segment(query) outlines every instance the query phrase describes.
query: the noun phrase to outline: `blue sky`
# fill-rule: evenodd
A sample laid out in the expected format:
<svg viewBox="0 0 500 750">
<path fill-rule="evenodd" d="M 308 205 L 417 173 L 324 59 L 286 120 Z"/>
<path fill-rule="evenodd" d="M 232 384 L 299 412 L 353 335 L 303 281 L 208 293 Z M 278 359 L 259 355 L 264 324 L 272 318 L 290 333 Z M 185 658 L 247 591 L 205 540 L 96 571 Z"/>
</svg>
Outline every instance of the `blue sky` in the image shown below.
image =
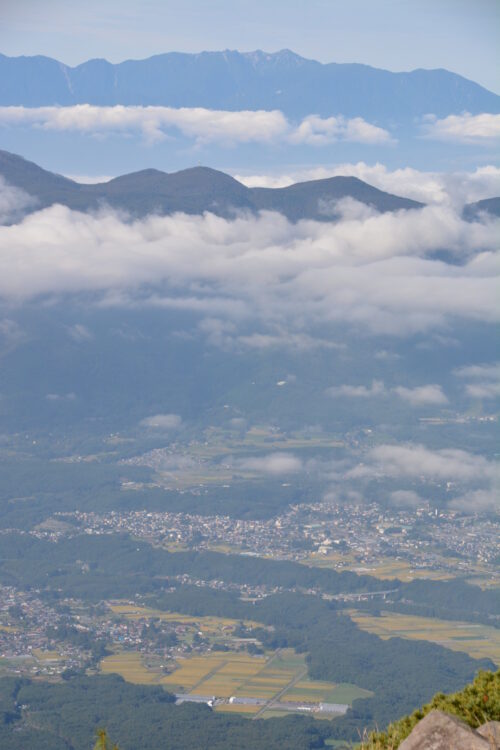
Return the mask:
<svg viewBox="0 0 500 750">
<path fill-rule="evenodd" d="M 289 48 L 305 56 L 325 62 L 360 62 L 393 70 L 444 67 L 472 79 L 494 91 L 500 92 L 500 70 L 497 38 L 500 25 L 500 0 L 348 0 L 144 0 L 2 0 L 0 11 L 0 51 L 7 55 L 44 54 L 73 65 L 93 57 L 104 57 L 114 63 L 129 58 L 140 58 L 167 51 L 197 52 L 202 50 L 235 49 L 245 51 L 259 48 L 268 51 Z"/>
</svg>

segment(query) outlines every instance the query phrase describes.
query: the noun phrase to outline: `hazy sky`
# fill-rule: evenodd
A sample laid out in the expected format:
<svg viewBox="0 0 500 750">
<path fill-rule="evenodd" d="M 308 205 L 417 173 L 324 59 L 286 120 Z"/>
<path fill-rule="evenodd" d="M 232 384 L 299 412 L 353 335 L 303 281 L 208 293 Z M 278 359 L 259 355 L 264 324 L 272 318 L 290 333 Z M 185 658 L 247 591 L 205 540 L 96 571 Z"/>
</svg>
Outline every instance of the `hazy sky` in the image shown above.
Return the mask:
<svg viewBox="0 0 500 750">
<path fill-rule="evenodd" d="M 500 69 L 497 39 L 500 26 L 500 0 L 0 0 L 0 51 L 9 55 L 45 54 L 72 65 L 94 57 L 104 57 L 113 62 L 171 51 L 195 52 L 205 50 L 235 49 L 246 51 L 259 48 L 268 51 L 289 48 L 305 56 L 325 62 L 360 62 L 393 70 L 444 67 L 470 78 L 495 91 L 500 92 Z"/>
</svg>

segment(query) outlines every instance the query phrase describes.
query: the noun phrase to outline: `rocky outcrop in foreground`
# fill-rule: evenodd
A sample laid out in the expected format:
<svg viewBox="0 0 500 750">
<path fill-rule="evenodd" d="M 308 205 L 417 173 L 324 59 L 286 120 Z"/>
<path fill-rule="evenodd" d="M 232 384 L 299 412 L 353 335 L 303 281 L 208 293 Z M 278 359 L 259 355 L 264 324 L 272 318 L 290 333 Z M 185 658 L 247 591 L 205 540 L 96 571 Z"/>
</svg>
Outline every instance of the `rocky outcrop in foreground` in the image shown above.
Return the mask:
<svg viewBox="0 0 500 750">
<path fill-rule="evenodd" d="M 500 722 L 496 721 L 487 722 L 475 730 L 456 717 L 439 710 L 431 710 L 414 728 L 409 736 L 399 745 L 399 750 L 500 750 Z"/>
</svg>

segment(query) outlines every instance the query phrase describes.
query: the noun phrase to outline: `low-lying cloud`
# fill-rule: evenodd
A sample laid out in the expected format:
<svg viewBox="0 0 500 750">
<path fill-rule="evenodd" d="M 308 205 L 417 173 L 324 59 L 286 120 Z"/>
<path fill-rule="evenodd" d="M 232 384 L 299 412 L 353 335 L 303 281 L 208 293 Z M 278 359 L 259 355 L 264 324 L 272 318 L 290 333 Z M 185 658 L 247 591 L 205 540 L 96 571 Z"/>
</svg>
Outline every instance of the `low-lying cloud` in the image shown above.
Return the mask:
<svg viewBox="0 0 500 750">
<path fill-rule="evenodd" d="M 342 116 L 323 118 L 312 114 L 297 124 L 293 123 L 279 110 L 260 110 L 238 111 L 213 110 L 199 107 L 189 108 L 176 108 L 160 106 L 99 106 L 86 104 L 65 107 L 49 106 L 28 108 L 21 106 L 0 107 L 0 125 L 23 125 L 50 130 L 81 133 L 95 135 L 139 133 L 147 143 L 155 143 L 178 133 L 199 143 L 218 143 L 222 145 L 232 145 L 244 143 L 274 143 L 285 138 L 288 143 L 322 146 L 338 141 L 347 141 L 370 144 L 389 143 L 393 140 L 389 132 L 358 117 L 350 119 Z"/>
<path fill-rule="evenodd" d="M 442 486 L 441 493 L 446 492 L 447 504 L 452 508 L 469 513 L 500 510 L 500 463 L 460 449 L 450 449 L 432 450 L 420 444 L 394 445 L 385 444 L 373 448 L 367 452 L 364 462 L 346 472 L 345 479 L 388 479 L 406 482 L 432 483 Z M 392 492 L 389 497 L 392 503 L 400 505 L 417 505 L 419 501 L 418 494 L 413 490 L 403 489 Z"/>
<path fill-rule="evenodd" d="M 226 219 L 211 214 L 152 216 L 134 222 L 109 210 L 87 215 L 58 205 L 30 214 L 21 223 L 0 227 L 0 298 L 15 303 L 42 295 L 92 292 L 101 304 L 120 306 L 140 304 L 195 312 L 200 316 L 200 331 L 213 342 L 226 345 L 234 341 L 255 349 L 281 345 L 306 349 L 321 346 L 338 346 L 328 335 L 329 327 L 347 323 L 369 333 L 383 333 L 401 336 L 443 328 L 457 321 L 495 322 L 500 320 L 498 232 L 498 220 L 491 218 L 466 223 L 451 207 L 431 206 L 418 210 L 379 214 L 363 206 L 355 210 L 350 206 L 339 205 L 345 217 L 336 223 L 304 221 L 292 224 L 284 216 L 269 212 Z M 455 261 L 448 263 L 437 255 L 445 247 Z M 434 400 L 443 400 L 434 390 Z"/>
<path fill-rule="evenodd" d="M 326 390 L 326 394 L 332 397 L 367 398 L 395 395 L 412 406 L 436 405 L 437 406 L 448 404 L 448 399 L 444 393 L 441 386 L 436 384 L 427 384 L 410 388 L 402 386 L 398 386 L 391 388 L 387 388 L 383 382 L 378 380 L 373 380 L 370 386 L 345 384 L 338 386 L 333 386 Z"/>
<path fill-rule="evenodd" d="M 31 209 L 36 206 L 37 200 L 22 189 L 11 186 L 7 184 L 2 176 L 0 176 L 0 224 L 10 223 L 21 219 L 27 209 Z"/>
<path fill-rule="evenodd" d="M 347 472 L 350 477 L 377 476 L 386 476 L 396 478 L 408 478 L 429 480 L 460 481 L 470 482 L 485 479 L 496 480 L 500 478 L 500 465 L 489 461 L 484 457 L 458 449 L 431 450 L 420 444 L 398 445 L 388 444 L 377 446 L 369 451 L 364 463 Z"/>
<path fill-rule="evenodd" d="M 454 374 L 465 381 L 465 390 L 467 394 L 473 398 L 484 399 L 492 399 L 500 397 L 500 363 L 487 364 L 466 366 L 456 369 Z"/>
<path fill-rule="evenodd" d="M 432 384 L 410 388 L 399 386 L 393 389 L 393 392 L 400 398 L 413 406 L 430 405 L 440 406 L 448 403 L 448 399 L 444 393 L 440 385 Z"/>
<path fill-rule="evenodd" d="M 266 455 L 239 459 L 235 462 L 235 467 L 241 470 L 245 470 L 272 476 L 279 476 L 293 474 L 300 472 L 303 467 L 301 459 L 291 453 L 283 452 L 277 452 Z"/>
<path fill-rule="evenodd" d="M 338 386 L 333 386 L 326 390 L 327 395 L 334 397 L 365 398 L 369 398 L 386 394 L 386 389 L 383 382 L 374 380 L 370 386 L 360 385 L 353 385 L 345 384 Z"/>
<path fill-rule="evenodd" d="M 164 430 L 166 431 L 178 429 L 182 423 L 182 419 L 178 414 L 166 413 L 164 414 L 158 414 L 144 418 L 140 423 L 141 426 L 152 429 Z"/>
</svg>

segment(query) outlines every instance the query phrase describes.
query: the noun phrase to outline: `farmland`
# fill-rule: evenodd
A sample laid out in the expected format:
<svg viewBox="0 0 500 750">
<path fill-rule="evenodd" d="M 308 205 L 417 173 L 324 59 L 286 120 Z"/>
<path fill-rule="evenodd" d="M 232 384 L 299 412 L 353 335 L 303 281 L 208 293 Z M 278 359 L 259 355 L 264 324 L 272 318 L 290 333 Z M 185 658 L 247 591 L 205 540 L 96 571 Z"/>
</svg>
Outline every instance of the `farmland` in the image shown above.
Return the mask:
<svg viewBox="0 0 500 750">
<path fill-rule="evenodd" d="M 150 608 L 121 603 L 113 603 L 109 605 L 114 614 L 133 620 L 137 620 L 154 618 L 167 622 L 183 625 L 187 627 L 193 627 L 207 635 L 214 636 L 225 634 L 233 629 L 238 623 L 236 620 L 228 618 L 209 616 L 194 616 L 183 614 L 176 612 L 167 612 Z M 252 627 L 256 627 L 261 624 L 250 621 L 245 621 L 245 624 Z"/>
<path fill-rule="evenodd" d="M 141 654 L 137 652 L 119 652 L 103 659 L 101 663 L 101 671 L 104 673 L 114 673 L 119 674 L 127 681 L 136 684 L 158 684 L 160 680 L 160 674 L 146 667 Z"/>
<path fill-rule="evenodd" d="M 366 563 L 359 559 L 353 554 L 342 554 L 331 550 L 326 554 L 313 553 L 301 562 L 310 566 L 338 570 L 347 570 L 361 574 L 367 574 L 383 580 L 390 580 L 397 579 L 407 582 L 418 579 L 447 580 L 453 578 L 453 573 L 448 570 L 437 568 L 421 567 L 415 568 L 408 561 L 382 558 L 375 563 Z"/>
<path fill-rule="evenodd" d="M 348 611 L 351 618 L 363 629 L 376 634 L 382 638 L 399 637 L 420 640 L 427 640 L 444 646 L 450 649 L 464 652 L 475 658 L 490 658 L 500 666 L 500 630 L 480 624 L 461 622 L 452 622 L 430 618 L 383 612 L 380 616 L 374 616 L 356 611 Z"/>
<path fill-rule="evenodd" d="M 251 656 L 238 651 L 217 652 L 177 659 L 176 668 L 166 676 L 163 667 L 139 653 L 122 651 L 107 657 L 101 661 L 101 671 L 105 673 L 118 673 L 128 681 L 138 684 L 151 684 L 162 685 L 171 692 L 210 696 L 214 696 L 221 701 L 216 706 L 216 710 L 253 715 L 260 713 L 266 717 L 276 710 L 265 706 L 277 699 L 289 703 L 319 704 L 323 702 L 350 704 L 355 698 L 369 697 L 371 693 L 356 686 L 311 680 L 307 678 L 307 669 L 304 657 L 296 654 L 289 648 L 259 656 Z M 229 703 L 228 699 L 233 696 L 237 699 L 259 700 L 259 704 Z"/>
</svg>

